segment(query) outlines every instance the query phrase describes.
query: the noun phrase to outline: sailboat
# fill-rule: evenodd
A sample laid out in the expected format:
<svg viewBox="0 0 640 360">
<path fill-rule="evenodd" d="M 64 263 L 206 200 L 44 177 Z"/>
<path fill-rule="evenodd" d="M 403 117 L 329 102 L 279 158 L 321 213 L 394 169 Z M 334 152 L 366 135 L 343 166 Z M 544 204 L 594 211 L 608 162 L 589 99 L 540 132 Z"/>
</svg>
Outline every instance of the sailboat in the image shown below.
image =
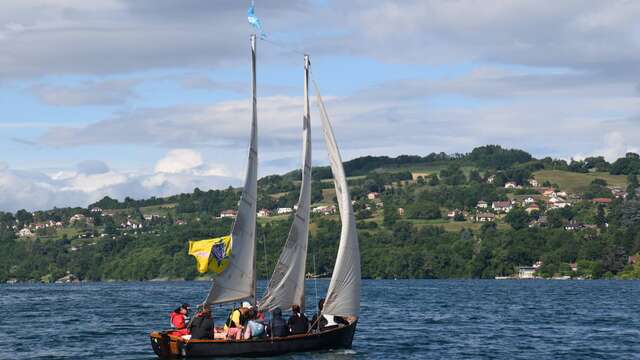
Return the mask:
<svg viewBox="0 0 640 360">
<path fill-rule="evenodd" d="M 264 295 L 259 301 L 256 297 L 256 216 L 258 151 L 257 143 L 256 46 L 256 35 L 251 35 L 252 81 L 252 113 L 248 162 L 247 171 L 236 218 L 231 231 L 231 249 L 228 266 L 215 278 L 204 302 L 205 306 L 241 301 L 248 301 L 262 310 L 270 311 L 276 308 L 287 311 L 294 303 L 304 308 L 304 286 L 309 227 L 311 183 L 311 132 L 308 89 L 309 85 L 309 55 L 304 55 L 304 97 L 302 167 L 302 178 L 297 209 L 286 241 Z M 314 84 L 324 137 L 334 178 L 335 188 L 342 226 L 336 262 L 328 289 L 322 314 L 343 317 L 348 324 L 321 331 L 310 331 L 305 334 L 244 340 L 198 340 L 172 335 L 170 330 L 151 332 L 150 337 L 153 350 L 160 358 L 179 357 L 255 356 L 268 356 L 292 352 L 347 348 L 351 347 L 358 320 L 360 305 L 360 255 L 355 223 L 355 219 L 341 157 L 329 118 L 316 83 Z"/>
</svg>

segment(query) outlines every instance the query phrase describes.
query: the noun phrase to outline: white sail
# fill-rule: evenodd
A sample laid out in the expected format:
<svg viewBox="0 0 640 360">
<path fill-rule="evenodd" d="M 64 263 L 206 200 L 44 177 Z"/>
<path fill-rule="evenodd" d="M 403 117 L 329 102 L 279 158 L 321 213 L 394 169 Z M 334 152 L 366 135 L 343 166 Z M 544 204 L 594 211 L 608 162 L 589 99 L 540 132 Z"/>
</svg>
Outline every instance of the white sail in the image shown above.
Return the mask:
<svg viewBox="0 0 640 360">
<path fill-rule="evenodd" d="M 238 208 L 238 213 L 231 232 L 231 253 L 228 266 L 219 276 L 214 279 L 205 303 L 209 305 L 246 299 L 255 300 L 255 240 L 256 218 L 257 184 L 257 116 L 256 77 L 256 38 L 253 34 L 251 38 L 252 58 L 252 111 L 251 132 L 248 161 L 245 181 Z"/>
<path fill-rule="evenodd" d="M 305 56 L 304 103 L 303 125 L 302 176 L 298 206 L 285 244 L 268 285 L 267 290 L 259 305 L 260 309 L 272 310 L 278 308 L 285 310 L 290 309 L 293 304 L 298 304 L 304 310 L 304 287 L 309 227 L 311 188 L 311 145 L 310 122 L 308 91 L 308 75 L 309 65 L 308 56 Z"/>
<path fill-rule="evenodd" d="M 355 222 L 355 218 L 341 158 L 329 119 L 317 85 L 314 80 L 314 86 L 316 93 L 319 110 L 321 117 L 323 132 L 334 180 L 337 201 L 339 207 L 342 226 L 339 246 L 335 265 L 322 313 L 326 314 L 344 316 L 358 316 L 360 308 L 360 287 L 361 279 L 360 254 Z"/>
</svg>

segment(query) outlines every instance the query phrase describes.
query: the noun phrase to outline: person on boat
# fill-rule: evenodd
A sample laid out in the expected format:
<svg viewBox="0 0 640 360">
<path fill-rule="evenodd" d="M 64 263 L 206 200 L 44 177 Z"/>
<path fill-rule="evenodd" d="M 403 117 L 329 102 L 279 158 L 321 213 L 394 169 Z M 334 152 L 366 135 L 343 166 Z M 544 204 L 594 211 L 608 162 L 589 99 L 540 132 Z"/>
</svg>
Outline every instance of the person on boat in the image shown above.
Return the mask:
<svg viewBox="0 0 640 360">
<path fill-rule="evenodd" d="M 328 314 L 324 314 L 318 319 L 319 314 L 321 314 L 324 306 L 325 299 L 323 298 L 319 300 L 318 307 L 318 311 L 313 317 L 311 322 L 313 330 L 318 330 L 322 331 L 331 329 L 339 327 L 339 325 L 349 325 L 349 322 L 340 316 L 332 315 Z"/>
<path fill-rule="evenodd" d="M 240 308 L 233 309 L 228 318 L 225 324 L 224 331 L 226 332 L 227 338 L 231 339 L 240 340 L 245 326 L 248 320 L 248 315 L 252 309 L 252 305 L 248 302 L 245 301 Z"/>
<path fill-rule="evenodd" d="M 301 312 L 300 306 L 295 303 L 292 307 L 292 316 L 288 319 L 287 323 L 289 330 L 290 334 L 304 334 L 308 331 L 309 323 L 308 319 L 305 314 Z"/>
<path fill-rule="evenodd" d="M 243 338 L 245 339 L 260 338 L 266 334 L 265 327 L 264 323 L 258 319 L 258 312 L 250 311 L 249 318 L 246 325 Z"/>
<path fill-rule="evenodd" d="M 173 334 L 179 336 L 189 334 L 189 330 L 187 328 L 187 316 L 189 309 L 189 304 L 184 303 L 169 314 L 170 318 L 170 322 L 173 329 L 174 329 Z"/>
<path fill-rule="evenodd" d="M 289 329 L 286 322 L 282 316 L 282 312 L 280 308 L 276 308 L 271 312 L 270 329 L 270 335 L 273 337 L 285 337 L 289 335 Z"/>
<path fill-rule="evenodd" d="M 214 323 L 211 314 L 210 308 L 207 306 L 203 306 L 193 319 L 189 325 L 188 328 L 191 334 L 191 339 L 208 339 L 211 335 L 214 327 Z"/>
</svg>

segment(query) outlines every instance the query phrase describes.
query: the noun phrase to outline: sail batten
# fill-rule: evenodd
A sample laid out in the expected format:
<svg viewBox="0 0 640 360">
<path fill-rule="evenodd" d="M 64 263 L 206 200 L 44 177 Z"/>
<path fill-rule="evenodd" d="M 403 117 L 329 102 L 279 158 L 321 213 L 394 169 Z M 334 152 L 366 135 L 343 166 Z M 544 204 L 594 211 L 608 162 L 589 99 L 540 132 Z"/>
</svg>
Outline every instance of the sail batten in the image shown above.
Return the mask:
<svg viewBox="0 0 640 360">
<path fill-rule="evenodd" d="M 310 122 L 308 91 L 308 79 L 309 63 L 308 56 L 305 56 L 304 103 L 303 126 L 302 136 L 303 140 L 302 159 L 302 179 L 297 209 L 286 241 L 268 285 L 266 293 L 259 304 L 259 308 L 271 311 L 276 308 L 285 309 L 290 309 L 293 304 L 300 305 L 304 310 L 304 281 L 308 242 L 311 190 L 311 145 Z"/>
<path fill-rule="evenodd" d="M 233 225 L 231 233 L 231 246 L 230 265 L 218 276 L 213 281 L 212 286 L 204 303 L 209 305 L 247 299 L 255 301 L 256 272 L 255 267 L 255 248 L 257 181 L 257 166 L 258 162 L 257 143 L 257 107 L 256 84 L 256 38 L 253 34 L 251 38 L 252 62 L 252 110 L 251 131 L 248 160 L 244 186 L 238 206 L 238 213 Z"/>
<path fill-rule="evenodd" d="M 336 261 L 322 313 L 341 316 L 358 316 L 360 308 L 361 275 L 359 246 L 355 224 L 355 218 L 341 157 L 329 118 L 317 85 L 314 80 L 314 87 L 316 94 L 321 120 L 324 138 L 328 153 L 333 176 L 342 227 L 339 246 Z"/>
</svg>

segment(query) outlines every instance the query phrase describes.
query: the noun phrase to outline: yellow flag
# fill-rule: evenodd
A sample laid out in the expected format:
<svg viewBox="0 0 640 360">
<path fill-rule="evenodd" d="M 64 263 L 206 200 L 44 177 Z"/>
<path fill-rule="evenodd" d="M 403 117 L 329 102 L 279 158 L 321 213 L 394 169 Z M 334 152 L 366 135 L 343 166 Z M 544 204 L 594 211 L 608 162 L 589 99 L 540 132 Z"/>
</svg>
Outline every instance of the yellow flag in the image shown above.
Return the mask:
<svg viewBox="0 0 640 360">
<path fill-rule="evenodd" d="M 231 252 L 231 236 L 222 236 L 224 237 L 195 241 L 189 241 L 189 255 L 196 257 L 197 267 L 197 271 L 200 273 L 204 273 L 208 271 L 212 271 L 216 273 L 220 273 L 225 269 L 229 262 L 228 258 Z M 208 262 L 211 257 L 211 263 Z"/>
</svg>

